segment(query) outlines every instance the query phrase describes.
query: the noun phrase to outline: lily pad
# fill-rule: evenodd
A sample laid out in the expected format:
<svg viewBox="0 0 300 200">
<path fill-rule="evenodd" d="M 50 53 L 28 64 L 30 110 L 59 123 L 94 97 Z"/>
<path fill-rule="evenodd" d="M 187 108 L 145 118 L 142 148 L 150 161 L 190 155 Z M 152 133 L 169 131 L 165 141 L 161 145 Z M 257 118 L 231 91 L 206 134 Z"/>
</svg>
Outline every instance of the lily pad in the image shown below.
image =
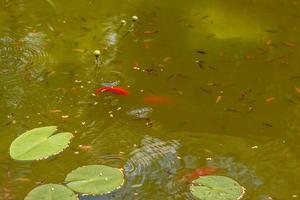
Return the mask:
<svg viewBox="0 0 300 200">
<path fill-rule="evenodd" d="M 28 131 L 24 133 L 17 138 L 13 141 L 10 147 L 10 155 L 13 159 L 18 160 L 26 161 L 35 160 L 39 160 L 48 158 L 50 156 L 55 155 L 61 152 L 66 148 L 67 148 L 73 136 L 72 134 L 67 132 L 63 133 L 54 134 L 58 128 L 55 126 L 48 126 L 46 127 L 36 128 Z"/>
<path fill-rule="evenodd" d="M 45 184 L 47 185 L 42 185 L 35 188 L 30 192 L 28 194 L 25 198 L 24 200 L 77 200 L 78 198 L 76 194 L 72 191 L 66 187 L 62 185 L 56 184 Z"/>
<path fill-rule="evenodd" d="M 124 181 L 124 176 L 122 170 L 102 165 L 91 165 L 87 166 L 79 167 L 67 175 L 65 181 L 70 189 L 79 193 L 89 195 L 99 195 L 111 192 L 119 188 L 123 185 Z"/>
<path fill-rule="evenodd" d="M 245 188 L 242 187 L 239 183 L 232 179 L 228 177 L 222 176 L 203 176 L 193 181 L 193 185 L 191 187 L 191 191 L 194 196 L 202 200 L 238 200 L 242 199 L 245 192 Z"/>
</svg>

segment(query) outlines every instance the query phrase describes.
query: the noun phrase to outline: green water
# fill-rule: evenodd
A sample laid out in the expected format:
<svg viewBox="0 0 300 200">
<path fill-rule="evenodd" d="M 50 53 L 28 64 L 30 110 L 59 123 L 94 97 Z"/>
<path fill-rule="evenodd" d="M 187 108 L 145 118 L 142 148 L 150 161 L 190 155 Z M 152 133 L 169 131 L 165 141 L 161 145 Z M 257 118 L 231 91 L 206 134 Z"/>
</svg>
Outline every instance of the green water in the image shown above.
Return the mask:
<svg viewBox="0 0 300 200">
<path fill-rule="evenodd" d="M 0 8 L 0 148 L 0 199 L 22 200 L 30 190 L 42 183 L 62 183 L 67 173 L 82 165 L 101 164 L 126 168 L 126 181 L 125 186 L 111 196 L 92 198 L 97 199 L 128 199 L 155 200 L 192 199 L 188 192 L 188 187 L 179 181 L 183 175 L 201 167 L 212 166 L 218 168 L 217 174 L 234 178 L 247 189 L 245 199 L 261 200 L 274 199 L 279 200 L 298 199 L 300 194 L 300 148 L 298 142 L 300 138 L 300 94 L 294 89 L 300 86 L 299 54 L 300 34 L 300 2 L 291 0 L 208 1 L 192 0 L 187 1 L 121 0 L 102 1 L 92 0 L 61 1 L 53 0 L 55 7 L 42 0 L 2 0 Z M 8 153 L 10 143 L 19 135 L 30 128 L 56 124 L 60 130 L 72 132 L 75 136 L 69 148 L 59 155 L 44 161 L 23 163 L 11 160 Z M 104 83 L 116 83 L 129 91 L 128 97 L 105 93 L 96 97 L 91 94 Z M 149 119 L 137 119 L 126 112 L 145 107 L 152 110 Z M 96 48 L 102 51 L 101 64 L 97 69 L 93 53 Z M 129 31 L 133 14 L 139 17 L 133 31 Z M 144 97 L 150 95 L 159 97 L 159 101 L 145 102 Z M 127 20 L 127 26 L 119 29 L 121 19 Z M 79 149 L 79 145 L 92 146 L 87 150 Z"/>
</svg>

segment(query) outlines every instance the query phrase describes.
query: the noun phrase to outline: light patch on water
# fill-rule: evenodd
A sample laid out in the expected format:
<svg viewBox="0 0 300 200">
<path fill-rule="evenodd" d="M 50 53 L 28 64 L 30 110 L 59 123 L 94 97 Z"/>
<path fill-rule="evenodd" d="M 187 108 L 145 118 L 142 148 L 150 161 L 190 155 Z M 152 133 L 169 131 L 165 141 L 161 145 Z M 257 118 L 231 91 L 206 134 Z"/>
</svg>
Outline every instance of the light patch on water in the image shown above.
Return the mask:
<svg viewBox="0 0 300 200">
<path fill-rule="evenodd" d="M 102 59 L 102 65 L 107 65 L 111 63 L 116 57 L 118 53 L 118 45 L 121 38 L 121 34 L 117 32 L 118 28 L 118 26 L 113 22 L 118 21 L 120 21 L 118 17 L 111 17 L 104 23 L 101 25 L 104 27 L 103 29 L 105 32 L 103 40 L 105 41 L 105 45 L 107 46 L 108 50 L 105 55 Z"/>
<path fill-rule="evenodd" d="M 267 36 L 265 29 L 269 26 L 264 21 L 256 19 L 251 12 L 251 8 L 246 9 L 242 12 L 239 10 L 234 10 L 227 8 L 227 5 L 223 5 L 223 3 L 216 2 L 209 5 L 205 8 L 202 8 L 202 13 L 197 16 L 192 16 L 190 20 L 194 23 L 191 24 L 196 24 L 202 34 L 203 31 L 207 32 L 206 38 L 210 36 L 215 39 L 222 40 L 240 39 L 244 42 L 256 42 L 261 41 L 262 37 Z M 192 12 L 193 13 L 198 13 L 198 9 L 196 6 Z M 188 37 L 192 39 L 195 39 L 195 37 Z"/>
<path fill-rule="evenodd" d="M 116 32 L 110 32 L 112 33 L 108 34 L 107 39 L 108 46 L 109 45 L 111 46 L 116 45 L 117 41 L 117 38 L 118 36 Z"/>
</svg>

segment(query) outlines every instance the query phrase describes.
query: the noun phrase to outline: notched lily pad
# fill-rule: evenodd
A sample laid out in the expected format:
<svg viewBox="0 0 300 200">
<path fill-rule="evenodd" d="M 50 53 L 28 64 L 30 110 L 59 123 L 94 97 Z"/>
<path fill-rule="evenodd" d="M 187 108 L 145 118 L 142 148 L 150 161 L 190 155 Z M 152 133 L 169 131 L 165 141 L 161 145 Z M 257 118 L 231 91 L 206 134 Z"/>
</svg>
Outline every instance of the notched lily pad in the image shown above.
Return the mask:
<svg viewBox="0 0 300 200">
<path fill-rule="evenodd" d="M 124 177 L 122 169 L 113 168 L 108 166 L 100 165 L 90 165 L 86 166 L 80 167 L 68 174 L 65 180 L 67 186 L 74 191 L 82 194 L 89 195 L 100 195 L 104 194 L 109 193 L 119 188 L 123 185 L 124 181 Z"/>
<path fill-rule="evenodd" d="M 245 188 L 240 185 L 239 183 L 232 179 L 228 177 L 222 176 L 203 176 L 193 181 L 193 183 L 191 187 L 191 192 L 193 195 L 201 200 L 238 200 L 242 199 L 245 192 Z"/>
<path fill-rule="evenodd" d="M 45 184 L 47 185 L 42 185 L 35 188 L 27 194 L 27 195 L 24 200 L 78 200 L 78 198 L 76 194 L 72 191 L 66 187 L 62 185 L 56 184 Z"/>
<path fill-rule="evenodd" d="M 55 155 L 61 152 L 68 147 L 71 139 L 72 139 L 73 135 L 67 132 L 55 134 L 57 127 L 55 126 L 48 126 L 46 127 L 36 128 L 28 131 L 24 133 L 17 138 L 13 141 L 10 147 L 10 155 L 13 159 L 17 160 L 26 161 L 46 159 L 50 156 Z"/>
</svg>

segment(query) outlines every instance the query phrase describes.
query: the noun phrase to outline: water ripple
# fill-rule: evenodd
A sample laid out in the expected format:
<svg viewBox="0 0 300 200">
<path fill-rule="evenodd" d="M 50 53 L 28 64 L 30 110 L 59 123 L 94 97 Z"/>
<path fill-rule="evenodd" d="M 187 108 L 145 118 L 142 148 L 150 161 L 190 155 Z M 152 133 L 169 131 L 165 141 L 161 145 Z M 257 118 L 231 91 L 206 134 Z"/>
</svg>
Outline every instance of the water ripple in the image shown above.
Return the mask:
<svg viewBox="0 0 300 200">
<path fill-rule="evenodd" d="M 44 65 L 49 59 L 48 53 L 45 48 L 46 44 L 46 34 L 39 32 L 28 32 L 24 37 L 20 38 L 14 38 L 10 36 L 5 36 L 0 39 L 0 53 L 1 63 L 5 63 L 5 65 L 13 68 L 17 68 L 22 67 L 26 65 Z"/>
<path fill-rule="evenodd" d="M 81 197 L 81 200 L 95 200 L 118 199 L 128 200 L 131 199 L 161 199 L 161 197 L 169 196 L 169 199 L 175 199 L 182 198 L 182 194 L 186 195 L 182 192 L 182 188 L 174 180 L 175 173 L 181 166 L 177 151 L 181 147 L 180 143 L 176 140 L 165 141 L 146 135 L 142 140 L 140 146 L 134 150 L 132 152 L 128 161 L 124 167 L 126 182 L 122 189 L 111 194 L 93 197 L 94 196 L 87 196 Z M 155 185 L 155 191 L 151 191 Z"/>
<path fill-rule="evenodd" d="M 136 149 L 131 153 L 131 157 L 125 166 L 125 172 L 130 176 L 134 176 L 145 175 L 145 171 L 149 168 L 153 169 L 153 165 L 158 166 L 169 169 L 171 166 L 175 164 L 174 155 L 176 160 L 177 149 L 180 147 L 180 143 L 175 140 L 167 141 L 163 141 L 159 139 L 150 137 L 151 136 L 146 136 L 141 142 L 141 147 Z"/>
<path fill-rule="evenodd" d="M 46 50 L 46 46 L 47 42 L 46 38 L 46 34 L 39 32 L 28 32 L 25 36 L 20 38 L 16 36 L 11 32 L 6 32 L 4 37 L 0 37 L 0 76 L 1 74 L 0 85 L 1 85 L 0 89 L 7 91 L 3 99 L 6 102 L 0 102 L 4 105 L 15 108 L 20 105 L 21 102 L 24 97 L 25 93 L 30 92 L 35 90 L 27 90 L 26 85 L 26 81 L 31 80 L 35 80 L 39 81 L 43 80 L 43 73 L 45 69 L 46 63 L 49 59 L 49 56 Z"/>
</svg>

